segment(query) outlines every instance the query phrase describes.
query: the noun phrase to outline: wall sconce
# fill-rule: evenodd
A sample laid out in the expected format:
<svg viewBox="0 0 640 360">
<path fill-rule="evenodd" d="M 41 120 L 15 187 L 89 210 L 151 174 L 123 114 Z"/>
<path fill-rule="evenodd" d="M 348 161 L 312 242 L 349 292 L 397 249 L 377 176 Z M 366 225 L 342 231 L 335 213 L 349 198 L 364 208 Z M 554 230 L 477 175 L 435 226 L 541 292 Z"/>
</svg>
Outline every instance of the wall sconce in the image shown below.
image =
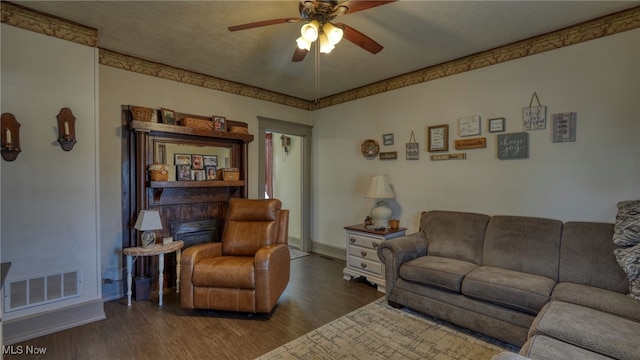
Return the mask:
<svg viewBox="0 0 640 360">
<path fill-rule="evenodd" d="M 70 109 L 65 107 L 66 108 L 62 108 L 57 116 L 58 124 L 58 131 L 59 133 L 58 140 L 63 150 L 68 151 L 72 150 L 76 142 L 75 129 L 75 117 Z"/>
<path fill-rule="evenodd" d="M 1 146 L 0 151 L 3 158 L 7 161 L 11 161 L 15 160 L 21 151 L 20 144 L 20 135 L 19 130 L 21 125 L 17 121 L 13 114 L 9 113 L 5 113 L 0 116 L 1 142 Z"/>
</svg>

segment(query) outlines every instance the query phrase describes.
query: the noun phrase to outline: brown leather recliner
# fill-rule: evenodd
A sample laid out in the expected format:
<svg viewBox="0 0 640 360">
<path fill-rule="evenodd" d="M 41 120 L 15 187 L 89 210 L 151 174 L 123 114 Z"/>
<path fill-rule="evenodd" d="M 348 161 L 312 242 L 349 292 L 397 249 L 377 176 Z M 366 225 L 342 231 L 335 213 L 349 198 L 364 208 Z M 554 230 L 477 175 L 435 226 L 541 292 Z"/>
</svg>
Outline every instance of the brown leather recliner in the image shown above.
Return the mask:
<svg viewBox="0 0 640 360">
<path fill-rule="evenodd" d="M 221 242 L 209 243 L 192 246 L 183 251 L 181 259 L 180 292 L 182 308 L 207 309 L 259 313 L 270 313 L 288 284 L 290 273 L 290 255 L 288 247 L 288 210 L 281 209 L 281 202 L 276 199 L 261 200 L 241 199 L 231 199 Z"/>
</svg>

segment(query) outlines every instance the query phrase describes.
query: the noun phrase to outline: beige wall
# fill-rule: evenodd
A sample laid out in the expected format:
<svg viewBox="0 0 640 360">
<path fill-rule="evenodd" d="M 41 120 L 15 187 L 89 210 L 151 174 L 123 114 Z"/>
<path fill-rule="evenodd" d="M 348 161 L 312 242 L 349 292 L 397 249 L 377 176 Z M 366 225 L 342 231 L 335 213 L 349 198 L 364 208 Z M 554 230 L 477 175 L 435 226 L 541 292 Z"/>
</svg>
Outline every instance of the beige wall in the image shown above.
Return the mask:
<svg viewBox="0 0 640 360">
<path fill-rule="evenodd" d="M 371 174 L 388 174 L 397 196 L 394 206 L 403 226 L 417 232 L 420 212 L 435 209 L 534 216 L 570 220 L 614 222 L 617 201 L 640 198 L 640 43 L 640 29 L 604 38 L 373 96 L 314 112 L 313 147 L 313 216 L 312 237 L 315 242 L 344 249 L 344 226 L 361 222 L 374 206 L 374 200 L 364 198 Z M 487 132 L 486 119 L 505 116 L 507 132 L 522 132 L 522 108 L 528 105 L 534 90 L 550 113 L 577 112 L 577 141 L 573 143 L 551 143 L 550 129 L 530 132 L 531 151 L 529 160 L 497 160 L 496 155 L 496 136 Z M 430 161 L 425 135 L 427 126 L 449 124 L 449 149 L 455 153 L 453 140 L 457 139 L 457 118 L 480 114 L 482 118 L 482 137 L 487 137 L 487 149 L 466 150 L 467 160 Z M 375 139 L 381 144 L 381 151 L 398 151 L 398 161 L 365 160 L 358 147 L 366 139 Z M 405 143 L 409 141 L 411 131 L 415 132 L 421 151 L 419 161 L 405 161 Z M 382 146 L 382 136 L 386 133 L 395 133 L 395 146 Z"/>
<path fill-rule="evenodd" d="M 20 141 L 22 151 L 12 163 L 0 159 L 2 197 L 1 237 L 2 261 L 12 262 L 4 293 L 10 295 L 11 282 L 58 274 L 65 272 L 78 271 L 80 277 L 79 296 L 55 302 L 36 301 L 34 306 L 4 313 L 3 319 L 9 323 L 13 320 L 93 301 L 101 302 L 99 247 L 99 224 L 97 114 L 97 53 L 96 49 L 2 24 L 2 113 L 12 113 L 20 124 Z M 57 116 L 63 106 L 70 108 L 75 116 L 77 142 L 72 151 L 64 151 L 57 142 L 58 132 Z M 33 335 L 45 330 L 46 325 L 40 324 L 41 328 L 20 327 L 20 331 Z M 11 339 L 17 334 L 11 325 L 4 334 Z"/>
</svg>

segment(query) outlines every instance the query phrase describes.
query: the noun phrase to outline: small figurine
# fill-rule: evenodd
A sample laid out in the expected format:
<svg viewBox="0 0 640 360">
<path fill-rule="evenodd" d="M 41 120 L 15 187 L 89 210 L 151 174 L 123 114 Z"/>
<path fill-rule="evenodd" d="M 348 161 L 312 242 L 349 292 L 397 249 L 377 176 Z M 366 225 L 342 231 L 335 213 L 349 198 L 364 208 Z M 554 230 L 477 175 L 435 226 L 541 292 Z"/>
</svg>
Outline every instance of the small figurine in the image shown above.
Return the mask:
<svg viewBox="0 0 640 360">
<path fill-rule="evenodd" d="M 364 221 L 364 225 L 367 226 L 369 226 L 373 224 L 373 218 L 372 220 L 371 216 L 367 216 Z"/>
</svg>

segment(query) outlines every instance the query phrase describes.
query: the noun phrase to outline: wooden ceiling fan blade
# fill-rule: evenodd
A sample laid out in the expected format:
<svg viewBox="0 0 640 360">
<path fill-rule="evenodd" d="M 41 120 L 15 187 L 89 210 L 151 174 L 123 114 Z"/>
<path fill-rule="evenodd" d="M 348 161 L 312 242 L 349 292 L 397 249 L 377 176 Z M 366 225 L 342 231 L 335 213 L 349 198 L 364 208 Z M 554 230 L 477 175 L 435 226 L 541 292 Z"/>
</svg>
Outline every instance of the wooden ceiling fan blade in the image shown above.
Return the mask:
<svg viewBox="0 0 640 360">
<path fill-rule="evenodd" d="M 299 62 L 303 61 L 306 55 L 309 51 L 305 49 L 300 49 L 300 48 L 296 46 L 294 54 L 292 58 L 292 62 Z"/>
<path fill-rule="evenodd" d="M 347 1 L 339 5 L 338 5 L 336 9 L 341 7 L 345 7 L 349 10 L 341 14 L 350 14 L 356 12 L 361 11 L 380 6 L 395 2 L 398 0 L 377 1 L 355 0 L 350 0 L 352 1 Z"/>
<path fill-rule="evenodd" d="M 384 47 L 369 37 L 349 26 L 342 23 L 338 23 L 334 25 L 341 27 L 344 31 L 343 36 L 345 38 L 356 45 L 368 51 L 373 54 L 379 53 Z"/>
<path fill-rule="evenodd" d="M 228 31 L 236 31 L 250 29 L 260 27 L 280 24 L 287 23 L 293 23 L 303 21 L 305 20 L 301 18 L 282 18 L 280 19 L 274 19 L 255 22 L 244 24 L 228 27 Z"/>
</svg>

